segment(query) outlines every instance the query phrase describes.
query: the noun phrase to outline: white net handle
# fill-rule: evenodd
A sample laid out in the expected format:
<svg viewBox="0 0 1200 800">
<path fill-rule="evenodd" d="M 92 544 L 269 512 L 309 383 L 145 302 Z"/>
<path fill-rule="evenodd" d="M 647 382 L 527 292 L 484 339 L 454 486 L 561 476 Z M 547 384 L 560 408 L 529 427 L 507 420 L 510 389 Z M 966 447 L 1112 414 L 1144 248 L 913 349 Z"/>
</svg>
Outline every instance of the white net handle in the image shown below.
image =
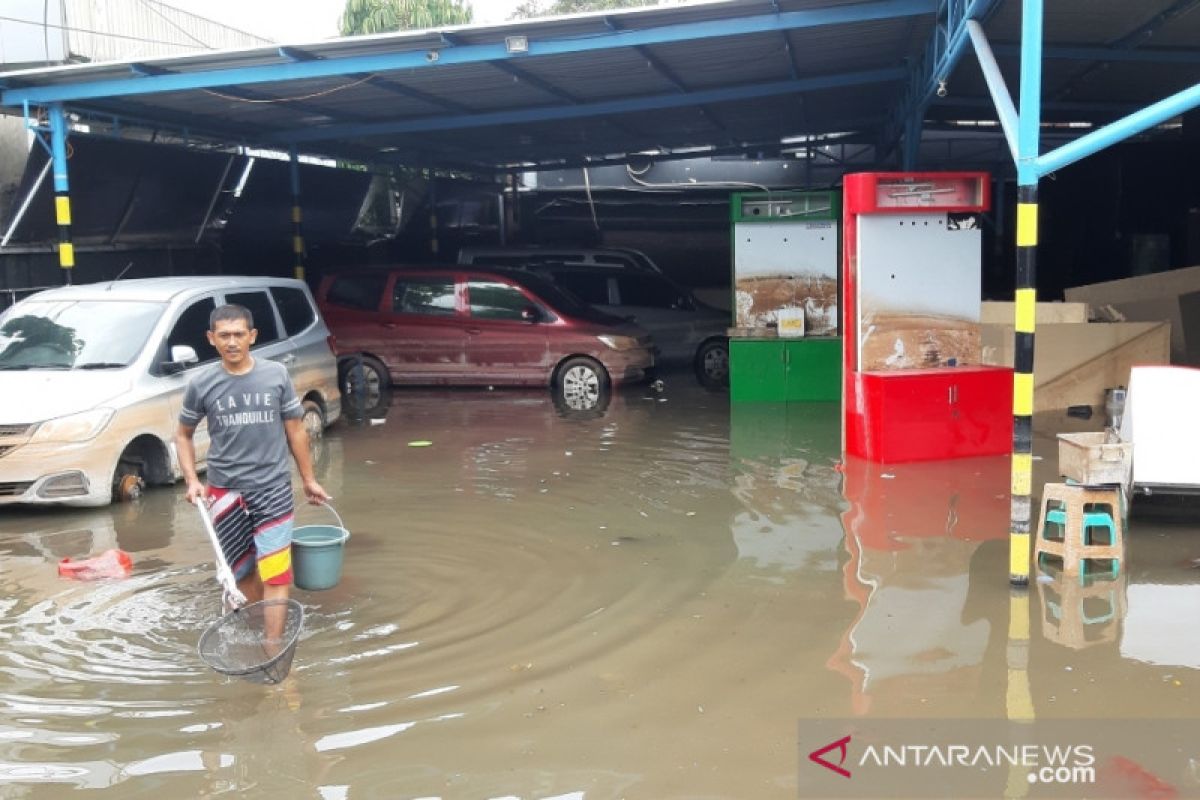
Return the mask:
<svg viewBox="0 0 1200 800">
<path fill-rule="evenodd" d="M 195 504 L 198 510 L 216 556 L 217 579 L 223 588 L 225 596 L 236 607 L 240 607 L 246 604 L 247 600 L 238 588 L 236 580 L 224 557 L 215 528 L 210 517 L 206 505 L 205 498 L 200 498 Z"/>
</svg>

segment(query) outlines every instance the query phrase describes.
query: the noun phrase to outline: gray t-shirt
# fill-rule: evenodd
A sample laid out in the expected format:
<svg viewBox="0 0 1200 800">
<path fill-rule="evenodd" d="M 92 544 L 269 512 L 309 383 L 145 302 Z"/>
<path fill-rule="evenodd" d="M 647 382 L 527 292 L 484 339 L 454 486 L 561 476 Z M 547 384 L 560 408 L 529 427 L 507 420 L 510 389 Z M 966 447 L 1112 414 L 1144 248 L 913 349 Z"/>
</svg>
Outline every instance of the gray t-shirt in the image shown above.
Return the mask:
<svg viewBox="0 0 1200 800">
<path fill-rule="evenodd" d="M 259 358 L 248 373 L 241 375 L 229 374 L 219 362 L 202 370 L 190 382 L 185 393 L 179 420 L 184 426 L 195 427 L 207 416 L 211 443 L 207 458 L 208 482 L 217 487 L 249 490 L 266 488 L 290 480 L 289 452 L 282 420 L 303 417 L 303 409 L 286 368 L 277 362 Z"/>
</svg>

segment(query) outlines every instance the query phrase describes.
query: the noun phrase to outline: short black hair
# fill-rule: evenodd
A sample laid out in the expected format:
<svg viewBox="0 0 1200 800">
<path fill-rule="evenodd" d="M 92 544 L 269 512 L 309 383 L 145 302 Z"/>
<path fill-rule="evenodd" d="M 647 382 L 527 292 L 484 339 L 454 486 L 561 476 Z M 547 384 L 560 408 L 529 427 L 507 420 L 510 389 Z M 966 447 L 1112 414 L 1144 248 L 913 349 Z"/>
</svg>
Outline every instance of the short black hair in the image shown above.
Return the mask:
<svg viewBox="0 0 1200 800">
<path fill-rule="evenodd" d="M 244 320 L 249 330 L 254 328 L 253 318 L 250 310 L 243 306 L 235 304 L 225 304 L 214 309 L 210 314 L 209 322 L 211 330 L 215 331 L 217 323 L 223 321 L 231 321 Z"/>
</svg>

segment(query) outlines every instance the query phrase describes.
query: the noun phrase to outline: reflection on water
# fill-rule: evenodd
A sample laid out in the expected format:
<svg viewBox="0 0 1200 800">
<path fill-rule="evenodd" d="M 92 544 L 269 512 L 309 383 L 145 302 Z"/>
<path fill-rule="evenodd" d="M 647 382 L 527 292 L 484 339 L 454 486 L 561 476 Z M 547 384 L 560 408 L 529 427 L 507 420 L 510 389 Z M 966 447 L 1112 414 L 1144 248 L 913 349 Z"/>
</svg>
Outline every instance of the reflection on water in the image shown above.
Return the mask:
<svg viewBox="0 0 1200 800">
<path fill-rule="evenodd" d="M 340 585 L 325 592 L 297 592 L 307 619 L 290 677 L 270 688 L 222 678 L 203 667 L 194 650 L 201 632 L 221 614 L 209 546 L 179 487 L 149 491 L 139 503 L 94 511 L 0 509 L 0 796 L 58 798 L 72 787 L 107 789 L 118 797 L 517 797 L 526 798 L 795 797 L 798 719 L 815 716 L 1006 716 L 1010 679 L 1010 602 L 1007 581 L 1007 459 L 886 467 L 841 459 L 837 410 L 830 405 L 729 407 L 726 396 L 668 376 L 664 388 L 625 387 L 587 415 L 566 414 L 542 391 L 395 391 L 368 421 L 335 426 L 313 449 L 319 477 L 352 532 Z M 1029 706 L 1040 716 L 1197 715 L 1200 648 L 1189 636 L 1199 574 L 1181 565 L 1185 527 L 1134 518 L 1130 569 L 1107 587 L 1051 575 L 1027 593 Z M 129 580 L 83 584 L 58 579 L 54 562 L 112 547 L 132 553 L 135 571 Z M 299 523 L 326 522 L 320 509 L 299 508 Z"/>
<path fill-rule="evenodd" d="M 883 466 L 848 457 L 844 469 L 847 509 L 843 515 L 849 559 L 844 570 L 844 590 L 860 607 L 829 664 L 850 679 L 854 713 L 870 713 L 877 698 L 892 701 L 935 694 L 952 685 L 965 695 L 978 690 L 980 668 L 992 629 L 988 619 L 967 617 L 966 608 L 973 587 L 970 564 L 982 541 L 1007 537 L 1008 458 L 990 458 Z"/>
</svg>

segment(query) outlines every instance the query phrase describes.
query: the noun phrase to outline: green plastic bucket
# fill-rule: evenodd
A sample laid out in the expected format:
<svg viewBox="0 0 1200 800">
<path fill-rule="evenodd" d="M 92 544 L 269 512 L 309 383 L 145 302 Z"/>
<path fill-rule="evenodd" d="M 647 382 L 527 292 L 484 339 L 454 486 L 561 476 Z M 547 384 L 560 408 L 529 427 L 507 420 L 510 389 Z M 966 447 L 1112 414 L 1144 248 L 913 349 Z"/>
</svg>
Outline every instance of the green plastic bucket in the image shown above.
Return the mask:
<svg viewBox="0 0 1200 800">
<path fill-rule="evenodd" d="M 297 588 L 312 591 L 326 590 L 336 586 L 340 579 L 346 542 L 351 533 L 346 529 L 336 511 L 327 503 L 323 505 L 337 518 L 337 525 L 307 525 L 295 528 L 293 532 L 292 554 L 293 579 Z"/>
</svg>

